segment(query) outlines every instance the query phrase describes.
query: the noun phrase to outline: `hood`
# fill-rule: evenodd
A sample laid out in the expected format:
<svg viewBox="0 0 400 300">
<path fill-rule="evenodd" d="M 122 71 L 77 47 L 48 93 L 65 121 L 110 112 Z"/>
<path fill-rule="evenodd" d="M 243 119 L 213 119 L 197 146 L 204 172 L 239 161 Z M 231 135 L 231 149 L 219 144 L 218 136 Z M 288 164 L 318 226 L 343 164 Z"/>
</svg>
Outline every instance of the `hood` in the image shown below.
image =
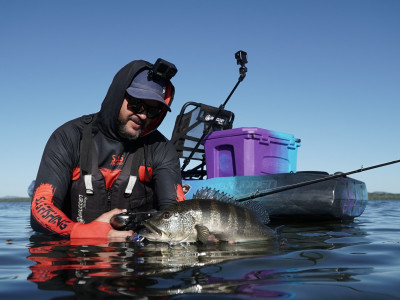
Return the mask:
<svg viewBox="0 0 400 300">
<path fill-rule="evenodd" d="M 125 94 L 126 90 L 130 85 L 133 79 L 137 74 L 146 69 L 150 70 L 154 65 L 144 60 L 136 60 L 127 64 L 116 73 L 101 106 L 100 112 L 98 114 L 97 123 L 98 127 L 102 132 L 106 136 L 116 140 L 122 140 L 118 133 L 118 118 L 120 110 Z M 160 125 L 168 110 L 165 106 L 162 112 L 158 117 L 153 119 L 145 131 L 142 132 L 141 137 L 146 135 L 155 130 Z M 169 83 L 166 90 L 165 102 L 170 106 L 172 102 L 174 93 L 174 89 L 173 84 Z"/>
</svg>

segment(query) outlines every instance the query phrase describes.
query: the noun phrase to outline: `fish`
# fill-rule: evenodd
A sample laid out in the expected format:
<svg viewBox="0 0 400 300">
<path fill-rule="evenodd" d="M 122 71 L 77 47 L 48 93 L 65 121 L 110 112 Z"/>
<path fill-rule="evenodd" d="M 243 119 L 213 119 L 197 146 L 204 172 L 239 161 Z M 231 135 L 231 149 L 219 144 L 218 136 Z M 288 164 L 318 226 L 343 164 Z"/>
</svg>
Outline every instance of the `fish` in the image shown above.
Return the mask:
<svg viewBox="0 0 400 300">
<path fill-rule="evenodd" d="M 268 227 L 265 223 L 269 221 L 268 214 L 264 213 L 258 213 L 264 210 L 262 209 L 255 210 L 246 208 L 246 205 L 242 205 L 237 203 L 230 197 L 223 193 L 209 189 L 200 192 L 196 197 L 201 197 L 207 194 L 208 199 L 199 199 L 195 198 L 174 204 L 163 210 L 156 213 L 150 218 L 143 222 L 144 227 L 139 234 L 149 241 L 160 242 L 165 242 L 170 244 L 191 243 L 197 243 L 205 244 L 209 242 L 216 242 L 223 241 L 233 243 L 237 243 L 269 240 L 275 238 L 275 231 Z"/>
</svg>

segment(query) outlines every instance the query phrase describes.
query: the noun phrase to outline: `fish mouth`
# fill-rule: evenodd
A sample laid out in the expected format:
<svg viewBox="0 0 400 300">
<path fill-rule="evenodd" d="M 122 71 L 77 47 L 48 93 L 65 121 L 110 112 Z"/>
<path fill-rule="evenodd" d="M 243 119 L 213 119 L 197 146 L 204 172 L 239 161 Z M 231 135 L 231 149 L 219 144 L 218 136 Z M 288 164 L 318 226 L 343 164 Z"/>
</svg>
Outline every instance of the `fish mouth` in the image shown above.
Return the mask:
<svg viewBox="0 0 400 300">
<path fill-rule="evenodd" d="M 160 236 L 164 235 L 163 234 L 163 232 L 158 228 L 149 222 L 147 221 L 145 222 L 143 222 L 143 224 L 146 228 L 147 229 L 151 232 Z"/>
<path fill-rule="evenodd" d="M 142 235 L 150 241 L 161 242 L 165 242 L 171 245 L 174 245 L 182 243 L 186 241 L 191 235 L 191 233 L 181 239 L 177 240 L 177 238 L 172 235 L 171 234 L 160 229 L 149 221 L 145 221 L 144 223 L 143 221 L 143 226 L 149 231 L 146 236 L 146 233 L 141 233 L 141 236 Z"/>
</svg>

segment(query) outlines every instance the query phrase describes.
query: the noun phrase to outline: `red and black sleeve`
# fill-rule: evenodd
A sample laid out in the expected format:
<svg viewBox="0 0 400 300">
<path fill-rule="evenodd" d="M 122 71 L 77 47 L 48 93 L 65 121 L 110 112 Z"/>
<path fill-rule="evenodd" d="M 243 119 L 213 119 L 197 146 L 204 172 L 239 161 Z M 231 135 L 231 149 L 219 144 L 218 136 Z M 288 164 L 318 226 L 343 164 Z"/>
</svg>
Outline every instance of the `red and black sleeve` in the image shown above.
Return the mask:
<svg viewBox="0 0 400 300">
<path fill-rule="evenodd" d="M 63 235 L 69 235 L 75 223 L 67 216 L 66 205 L 65 201 L 68 191 L 73 169 L 78 163 L 79 159 L 79 144 L 81 132 L 78 120 L 73 120 L 63 125 L 54 132 L 49 139 L 46 145 L 39 168 L 36 180 L 31 206 L 31 226 L 35 231 Z"/>
</svg>

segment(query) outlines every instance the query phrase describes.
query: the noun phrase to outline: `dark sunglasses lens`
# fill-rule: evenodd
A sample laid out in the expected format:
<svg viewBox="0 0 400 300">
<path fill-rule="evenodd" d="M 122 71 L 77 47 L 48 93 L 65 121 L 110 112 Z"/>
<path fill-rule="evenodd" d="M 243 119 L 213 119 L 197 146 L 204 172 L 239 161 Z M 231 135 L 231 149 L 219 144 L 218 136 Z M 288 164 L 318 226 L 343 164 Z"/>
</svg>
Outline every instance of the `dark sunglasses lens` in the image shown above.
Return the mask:
<svg viewBox="0 0 400 300">
<path fill-rule="evenodd" d="M 129 109 L 137 113 L 139 113 L 143 112 L 144 109 L 142 101 L 135 99 L 129 99 L 128 104 L 128 109 Z"/>
<path fill-rule="evenodd" d="M 133 98 L 129 97 L 131 98 L 128 98 L 128 109 L 129 109 L 139 114 L 146 110 L 147 114 L 146 113 L 147 118 L 152 119 L 156 117 L 161 113 L 162 109 L 158 107 L 150 106 L 146 104 L 141 100 Z"/>
<path fill-rule="evenodd" d="M 147 106 L 146 108 L 147 112 L 147 118 L 152 119 L 156 117 L 161 113 L 162 109 L 158 107 Z"/>
</svg>

